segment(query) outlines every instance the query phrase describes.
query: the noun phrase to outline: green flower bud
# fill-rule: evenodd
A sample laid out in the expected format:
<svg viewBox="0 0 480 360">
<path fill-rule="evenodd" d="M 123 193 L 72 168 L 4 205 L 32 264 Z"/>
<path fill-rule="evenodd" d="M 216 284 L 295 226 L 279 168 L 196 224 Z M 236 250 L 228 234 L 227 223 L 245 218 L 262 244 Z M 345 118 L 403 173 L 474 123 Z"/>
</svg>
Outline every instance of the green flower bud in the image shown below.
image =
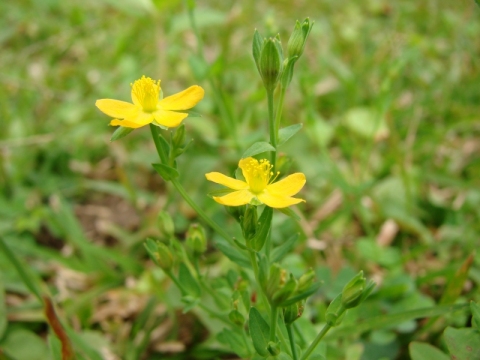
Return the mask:
<svg viewBox="0 0 480 360">
<path fill-rule="evenodd" d="M 147 238 L 144 245 L 148 253 L 151 258 L 155 263 L 157 265 L 161 268 L 166 271 L 170 271 L 173 265 L 173 257 L 171 252 L 169 248 L 164 244 L 160 242 Z"/>
<path fill-rule="evenodd" d="M 359 305 L 362 299 L 362 295 L 364 290 L 366 286 L 366 280 L 363 276 L 363 271 L 360 271 L 356 276 L 347 283 L 343 289 L 342 294 L 342 302 L 343 306 L 347 309 L 355 307 Z"/>
<path fill-rule="evenodd" d="M 268 274 L 268 279 L 266 282 L 265 292 L 267 296 L 271 301 L 274 293 L 279 290 L 280 287 L 285 283 L 286 279 L 286 271 L 282 269 L 277 263 L 271 265 L 270 270 Z"/>
<path fill-rule="evenodd" d="M 297 19 L 296 24 L 288 42 L 287 48 L 288 56 L 289 58 L 294 57 L 300 57 L 303 53 L 306 41 L 314 23 L 310 21 L 307 17 L 301 24 Z"/>
<path fill-rule="evenodd" d="M 346 309 L 344 307 L 342 303 L 342 296 L 340 293 L 330 304 L 327 309 L 326 314 L 326 322 L 332 326 L 334 326 L 338 325 L 341 321 L 343 317 L 343 315 Z"/>
<path fill-rule="evenodd" d="M 273 91 L 277 85 L 282 72 L 283 62 L 283 56 L 281 48 L 281 44 L 278 38 L 269 38 L 264 40 L 262 48 L 259 59 L 259 71 L 263 81 L 264 85 L 268 91 Z"/>
<path fill-rule="evenodd" d="M 280 306 L 285 301 L 294 293 L 297 287 L 297 280 L 290 273 L 289 279 L 283 284 L 281 284 L 280 288 L 273 294 L 272 299 L 272 304 Z"/>
<path fill-rule="evenodd" d="M 274 342 L 270 341 L 269 342 L 267 346 L 267 349 L 271 356 L 277 356 L 280 352 L 280 348 L 278 344 Z"/>
<path fill-rule="evenodd" d="M 314 282 L 315 278 L 315 272 L 311 269 L 308 270 L 308 271 L 299 278 L 298 283 L 297 292 L 300 293 L 305 291 L 309 288 L 311 287 Z"/>
<path fill-rule="evenodd" d="M 185 130 L 185 125 L 182 123 L 176 130 L 172 138 L 172 145 L 175 156 L 176 157 L 180 155 L 184 152 L 185 148 L 185 137 L 186 139 Z"/>
<path fill-rule="evenodd" d="M 163 211 L 161 211 L 158 215 L 157 219 L 157 223 L 161 233 L 164 238 L 168 240 L 173 237 L 175 229 L 173 221 L 171 217 L 167 212 Z"/>
<path fill-rule="evenodd" d="M 243 235 L 247 243 L 247 247 L 249 244 L 247 242 L 253 238 L 256 232 L 258 218 L 257 213 L 257 208 L 258 207 L 249 205 L 247 207 L 243 217 L 242 218 L 241 226 L 242 228 Z"/>
<path fill-rule="evenodd" d="M 205 233 L 204 228 L 197 224 L 192 224 L 189 228 L 187 235 L 186 245 L 195 255 L 199 255 L 204 253 L 207 249 L 207 245 Z"/>
<path fill-rule="evenodd" d="M 245 318 L 244 317 L 238 310 L 234 309 L 229 314 L 229 318 L 231 322 L 238 326 L 243 326 L 245 322 Z"/>
<path fill-rule="evenodd" d="M 303 301 L 302 303 L 301 301 L 294 304 L 288 306 L 284 308 L 284 320 L 287 325 L 291 324 L 299 318 L 303 313 L 304 308 Z"/>
</svg>

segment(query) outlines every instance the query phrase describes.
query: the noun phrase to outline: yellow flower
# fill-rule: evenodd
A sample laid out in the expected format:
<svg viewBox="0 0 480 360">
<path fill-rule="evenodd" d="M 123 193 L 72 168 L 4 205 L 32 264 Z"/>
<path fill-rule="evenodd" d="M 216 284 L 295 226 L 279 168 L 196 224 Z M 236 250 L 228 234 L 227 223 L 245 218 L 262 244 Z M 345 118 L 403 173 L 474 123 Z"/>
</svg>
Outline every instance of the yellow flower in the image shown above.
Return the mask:
<svg viewBox="0 0 480 360">
<path fill-rule="evenodd" d="M 161 91 L 160 80 L 155 81 L 148 77 L 143 76 L 131 85 L 131 95 L 133 103 L 110 99 L 102 99 L 96 101 L 96 106 L 104 113 L 116 119 L 110 121 L 110 125 L 115 126 L 121 126 L 131 128 L 138 128 L 151 123 L 158 126 L 165 127 L 175 127 L 181 124 L 182 120 L 188 116 L 188 113 L 180 112 L 175 112 L 189 109 L 195 106 L 204 96 L 204 89 L 196 85 L 176 94 L 167 97 L 160 100 L 159 98 Z"/>
<path fill-rule="evenodd" d="M 272 208 L 284 208 L 302 202 L 306 200 L 291 197 L 299 192 L 306 182 L 304 173 L 295 173 L 279 181 L 274 183 L 279 174 L 274 175 L 272 171 L 272 166 L 269 161 L 264 159 L 259 161 L 251 157 L 239 160 L 239 167 L 242 171 L 245 181 L 240 180 L 229 177 L 217 172 L 206 173 L 207 180 L 226 186 L 234 191 L 227 195 L 213 198 L 218 203 L 229 206 L 238 206 L 253 203 L 263 203 Z"/>
</svg>

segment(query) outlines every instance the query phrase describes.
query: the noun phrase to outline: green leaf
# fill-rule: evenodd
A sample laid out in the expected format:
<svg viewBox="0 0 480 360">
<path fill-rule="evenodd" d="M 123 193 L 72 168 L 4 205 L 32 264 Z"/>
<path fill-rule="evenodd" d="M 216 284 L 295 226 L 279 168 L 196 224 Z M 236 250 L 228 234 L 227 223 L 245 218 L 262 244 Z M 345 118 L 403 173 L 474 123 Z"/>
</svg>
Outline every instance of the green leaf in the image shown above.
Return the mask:
<svg viewBox="0 0 480 360">
<path fill-rule="evenodd" d="M 439 304 L 453 304 L 461 294 L 463 290 L 465 282 L 468 277 L 470 267 L 474 259 L 471 254 L 463 263 L 459 269 L 455 273 L 449 281 L 443 294 L 440 300 Z"/>
<path fill-rule="evenodd" d="M 5 339 L 1 342 L 2 353 L 14 359 L 43 360 L 49 358 L 49 351 L 47 346 L 41 338 L 32 332 L 28 330 L 20 328 L 17 328 L 8 332 Z"/>
<path fill-rule="evenodd" d="M 267 349 L 267 344 L 268 346 L 270 328 L 267 322 L 263 318 L 260 313 L 255 307 L 251 307 L 249 314 L 249 323 L 250 335 L 252 339 L 254 347 L 258 354 L 266 357 L 270 355 Z"/>
<path fill-rule="evenodd" d="M 257 30 L 255 30 L 252 43 L 252 52 L 255 63 L 257 67 L 258 70 L 259 68 L 259 64 L 261 51 L 263 46 L 263 40 Z"/>
<path fill-rule="evenodd" d="M 266 142 L 256 142 L 246 150 L 242 156 L 242 159 L 245 158 L 253 156 L 261 153 L 270 151 L 271 152 L 275 152 L 275 148 L 270 144 Z"/>
<path fill-rule="evenodd" d="M 284 258 L 284 256 L 292 250 L 299 236 L 299 234 L 297 233 L 293 235 L 286 241 L 281 245 L 275 248 L 272 252 L 271 257 L 271 261 L 272 263 L 279 262 Z"/>
<path fill-rule="evenodd" d="M 120 139 L 130 134 L 134 129 L 121 126 L 119 126 L 114 132 L 111 137 L 110 140 L 112 142 Z"/>
<path fill-rule="evenodd" d="M 376 329 L 391 328 L 406 321 L 423 318 L 427 318 L 446 314 L 450 314 L 460 310 L 464 310 L 470 305 L 466 304 L 460 304 L 456 305 L 447 305 L 424 308 L 392 314 L 386 314 L 368 318 L 353 325 L 346 325 L 333 330 L 326 336 L 329 338 L 335 338 L 357 334 Z"/>
<path fill-rule="evenodd" d="M 153 167 L 157 172 L 164 180 L 169 181 L 173 179 L 178 178 L 179 174 L 177 170 L 169 166 L 162 164 L 154 164 L 156 163 L 152 164 Z"/>
<path fill-rule="evenodd" d="M 480 359 L 480 332 L 475 329 L 470 328 L 466 328 L 456 329 L 448 326 L 444 332 L 444 338 L 452 359 L 471 360 L 476 360 Z"/>
<path fill-rule="evenodd" d="M 276 210 L 278 210 L 284 214 L 290 217 L 297 222 L 301 220 L 300 218 L 291 208 L 287 207 L 285 208 L 280 208 Z"/>
<path fill-rule="evenodd" d="M 199 113 L 195 111 L 189 110 L 183 110 L 180 112 L 187 113 L 188 115 L 188 117 L 201 117 L 203 116 Z"/>
<path fill-rule="evenodd" d="M 218 341 L 228 346 L 228 350 L 235 352 L 239 357 L 244 359 L 250 357 L 247 349 L 245 349 L 245 344 L 242 338 L 242 335 L 237 332 L 239 331 L 233 331 L 229 329 L 228 330 L 224 328 L 217 336 Z"/>
<path fill-rule="evenodd" d="M 0 339 L 2 339 L 7 326 L 7 315 L 6 311 L 5 294 L 5 290 L 3 282 L 3 280 L 0 276 Z"/>
<path fill-rule="evenodd" d="M 278 147 L 282 145 L 288 140 L 296 134 L 303 126 L 303 124 L 299 123 L 300 124 L 296 124 L 283 128 L 282 127 L 279 131 L 278 142 Z"/>
<path fill-rule="evenodd" d="M 472 326 L 477 328 L 477 330 L 480 330 L 480 306 L 478 303 L 474 303 L 473 300 L 470 304 L 470 307 L 472 315 Z M 1 334 L 0 336 L 1 338 Z"/>
<path fill-rule="evenodd" d="M 429 360 L 433 359 L 440 360 L 448 360 L 451 358 L 438 349 L 431 345 L 426 343 L 415 342 L 411 342 L 409 346 L 409 353 L 412 360 Z"/>
<path fill-rule="evenodd" d="M 190 295 L 194 297 L 199 297 L 201 291 L 197 281 L 192 275 L 189 270 L 184 263 L 180 263 L 179 272 L 179 281 L 187 293 L 189 295 Z"/>
<path fill-rule="evenodd" d="M 271 223 L 273 215 L 273 209 L 267 206 L 265 207 L 259 219 L 258 218 L 258 223 L 257 230 L 253 238 L 249 241 L 249 245 L 256 251 L 260 251 L 263 247 L 271 227 Z"/>
<path fill-rule="evenodd" d="M 322 285 L 321 281 L 316 283 L 312 284 L 308 289 L 301 293 L 289 298 L 286 302 L 282 302 L 281 306 L 284 307 L 291 305 L 297 302 L 307 298 L 312 295 L 322 286 Z"/>
<path fill-rule="evenodd" d="M 233 247 L 229 244 L 223 239 L 220 238 L 215 241 L 215 246 L 225 255 L 232 261 L 243 267 L 251 268 L 250 261 L 245 252 Z"/>
<path fill-rule="evenodd" d="M 384 116 L 368 108 L 359 107 L 348 110 L 344 116 L 345 124 L 352 131 L 365 138 L 378 140 L 388 136 L 389 132 Z"/>
<path fill-rule="evenodd" d="M 480 0 L 475 0 L 475 2 L 479 7 L 480 5 Z"/>
</svg>

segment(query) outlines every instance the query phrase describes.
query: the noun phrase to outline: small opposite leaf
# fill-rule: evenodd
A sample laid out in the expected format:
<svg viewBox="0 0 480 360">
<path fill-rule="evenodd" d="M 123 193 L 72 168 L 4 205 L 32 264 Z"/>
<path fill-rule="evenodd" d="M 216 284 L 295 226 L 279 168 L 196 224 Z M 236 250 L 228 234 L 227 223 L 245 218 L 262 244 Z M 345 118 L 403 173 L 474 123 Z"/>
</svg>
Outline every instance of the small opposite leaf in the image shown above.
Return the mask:
<svg viewBox="0 0 480 360">
<path fill-rule="evenodd" d="M 267 344 L 268 346 L 270 328 L 267 322 L 263 318 L 260 313 L 255 307 L 251 307 L 249 314 L 249 323 L 250 335 L 252 339 L 254 347 L 258 354 L 262 356 L 266 357 L 270 355 L 267 349 Z"/>
<path fill-rule="evenodd" d="M 266 206 L 263 211 L 258 221 L 258 225 L 257 230 L 253 238 L 249 242 L 254 250 L 258 252 L 262 249 L 268 235 L 271 225 L 273 214 L 273 209 L 267 206 Z"/>
<path fill-rule="evenodd" d="M 196 280 L 191 274 L 189 270 L 184 263 L 180 263 L 179 274 L 179 281 L 181 285 L 182 283 L 183 288 L 187 291 L 188 295 L 190 295 L 194 297 L 198 297 L 199 296 L 201 291 L 199 286 Z"/>
<path fill-rule="evenodd" d="M 112 135 L 110 141 L 112 142 L 120 139 L 126 136 L 131 133 L 134 129 L 121 126 L 119 126 Z"/>
<path fill-rule="evenodd" d="M 296 124 L 283 128 L 282 127 L 279 131 L 278 145 L 276 146 L 280 146 L 282 145 L 299 131 L 303 126 L 303 124 L 299 123 L 300 124 Z"/>
<path fill-rule="evenodd" d="M 298 222 L 301 220 L 300 218 L 291 208 L 287 207 L 285 208 L 279 208 L 278 210 Z"/>
<path fill-rule="evenodd" d="M 183 113 L 187 113 L 188 115 L 188 117 L 201 117 L 203 116 L 199 113 L 191 110 L 182 110 Z"/>
<path fill-rule="evenodd" d="M 215 241 L 215 247 L 218 249 L 231 260 L 241 266 L 247 268 L 251 268 L 251 264 L 249 258 L 245 254 L 245 252 L 233 247 L 224 240 L 219 238 L 219 239 Z"/>
<path fill-rule="evenodd" d="M 299 235 L 298 233 L 297 233 L 293 235 L 286 241 L 281 245 L 275 248 L 272 252 L 271 257 L 271 263 L 280 262 L 286 254 L 290 252 L 290 250 L 294 247 Z"/>
<path fill-rule="evenodd" d="M 274 147 L 270 144 L 266 142 L 256 142 L 250 147 L 246 150 L 242 156 L 242 159 L 256 155 L 265 152 L 269 151 L 274 152 L 276 151 Z"/>
<path fill-rule="evenodd" d="M 318 282 L 311 285 L 308 289 L 301 293 L 290 298 L 286 301 L 281 304 L 282 308 L 293 304 L 299 301 L 307 298 L 312 295 L 321 287 L 322 283 Z"/>
<path fill-rule="evenodd" d="M 178 177 L 179 175 L 177 170 L 173 168 L 163 164 L 152 164 L 153 168 L 157 171 L 157 173 L 161 176 L 167 181 L 169 181 Z"/>
</svg>

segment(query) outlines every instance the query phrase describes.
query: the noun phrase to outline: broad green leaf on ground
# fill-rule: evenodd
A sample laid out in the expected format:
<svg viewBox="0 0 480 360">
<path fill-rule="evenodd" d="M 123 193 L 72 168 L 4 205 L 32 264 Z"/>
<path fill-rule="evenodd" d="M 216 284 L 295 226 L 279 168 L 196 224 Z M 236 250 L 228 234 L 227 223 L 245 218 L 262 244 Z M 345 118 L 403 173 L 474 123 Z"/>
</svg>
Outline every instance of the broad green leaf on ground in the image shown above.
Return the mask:
<svg viewBox="0 0 480 360">
<path fill-rule="evenodd" d="M 480 333 L 477 329 L 467 328 L 456 329 L 448 326 L 444 332 L 444 338 L 446 343 L 452 359 L 471 360 L 476 360 L 480 359 Z"/>
<path fill-rule="evenodd" d="M 373 110 L 368 108 L 358 107 L 360 108 L 354 108 L 347 111 L 344 116 L 345 124 L 349 129 L 363 137 L 375 140 L 380 140 L 388 136 L 389 132 L 386 122 L 384 117 Z"/>
<path fill-rule="evenodd" d="M 7 332 L 6 336 L 0 343 L 0 347 L 5 354 L 13 359 L 44 360 L 49 358 L 49 351 L 47 346 L 43 340 L 39 336 L 28 330 L 20 328 Z"/>
<path fill-rule="evenodd" d="M 440 360 L 448 360 L 451 358 L 440 350 L 431 345 L 426 343 L 416 342 L 412 342 L 409 346 L 409 353 L 412 360 L 433 360 L 431 359 Z"/>
</svg>

